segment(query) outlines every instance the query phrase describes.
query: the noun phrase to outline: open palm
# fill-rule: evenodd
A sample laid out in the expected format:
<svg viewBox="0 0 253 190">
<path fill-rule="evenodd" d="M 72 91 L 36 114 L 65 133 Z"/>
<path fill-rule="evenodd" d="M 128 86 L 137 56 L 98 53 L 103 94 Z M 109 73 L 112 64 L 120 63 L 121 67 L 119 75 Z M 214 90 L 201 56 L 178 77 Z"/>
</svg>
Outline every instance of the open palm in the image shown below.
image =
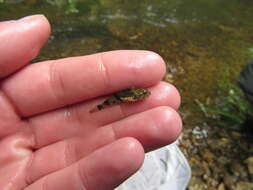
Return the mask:
<svg viewBox="0 0 253 190">
<path fill-rule="evenodd" d="M 176 111 L 180 102 L 179 94 L 173 86 L 160 81 L 164 74 L 165 70 L 164 62 L 157 54 L 146 51 L 115 51 L 79 57 L 68 58 L 42 62 L 31 65 L 25 65 L 37 55 L 40 49 L 46 41 L 50 33 L 50 26 L 45 17 L 38 15 L 15 21 L 8 21 L 0 23 L 0 76 L 1 80 L 0 103 L 0 180 L 0 190 L 54 190 L 58 189 L 65 190 L 110 190 L 116 187 L 140 168 L 146 151 L 150 151 L 173 142 L 179 134 L 181 129 L 181 121 Z M 103 101 L 106 95 L 132 86 L 141 87 L 148 87 L 152 93 L 148 99 L 132 104 L 120 104 L 91 114 L 90 110 Z"/>
</svg>

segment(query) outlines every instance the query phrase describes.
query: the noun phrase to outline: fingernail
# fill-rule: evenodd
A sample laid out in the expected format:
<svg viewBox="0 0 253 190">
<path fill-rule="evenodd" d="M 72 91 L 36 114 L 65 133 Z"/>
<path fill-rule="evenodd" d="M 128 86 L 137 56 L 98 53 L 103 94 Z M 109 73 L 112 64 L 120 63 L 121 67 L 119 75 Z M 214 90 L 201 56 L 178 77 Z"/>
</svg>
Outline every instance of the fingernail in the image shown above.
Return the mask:
<svg viewBox="0 0 253 190">
<path fill-rule="evenodd" d="M 17 20 L 20 21 L 25 21 L 34 19 L 34 17 L 41 16 L 45 16 L 41 14 L 34 14 L 36 15 L 31 15 L 23 17 Z"/>
</svg>

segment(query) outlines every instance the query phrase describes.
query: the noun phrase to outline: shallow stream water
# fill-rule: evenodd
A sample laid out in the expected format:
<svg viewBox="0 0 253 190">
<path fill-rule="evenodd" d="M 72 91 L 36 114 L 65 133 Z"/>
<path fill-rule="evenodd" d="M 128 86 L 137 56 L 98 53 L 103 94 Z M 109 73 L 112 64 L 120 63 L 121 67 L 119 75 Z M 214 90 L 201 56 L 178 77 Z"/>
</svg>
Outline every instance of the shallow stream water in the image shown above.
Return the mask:
<svg viewBox="0 0 253 190">
<path fill-rule="evenodd" d="M 247 158 L 253 155 L 253 144 L 248 135 L 226 127 L 222 128 L 218 127 L 214 121 L 211 126 L 201 112 L 197 112 L 198 108 L 197 102 L 209 102 L 225 94 L 219 93 L 219 85 L 223 79 L 225 73 L 229 68 L 229 80 L 235 81 L 241 69 L 250 58 L 249 49 L 253 47 L 253 1 L 249 0 L 170 0 L 144 0 L 140 1 L 132 0 L 51 0 L 0 0 L 0 21 L 5 20 L 15 19 L 32 14 L 43 14 L 47 16 L 52 26 L 52 34 L 48 43 L 39 56 L 35 61 L 90 54 L 103 51 L 122 49 L 143 49 L 155 51 L 165 59 L 168 72 L 165 79 L 176 85 L 182 96 L 182 102 L 181 113 L 184 119 L 184 130 L 181 147 L 188 159 L 192 167 L 193 173 L 190 189 L 238 189 L 253 187 L 249 186 L 253 176 L 248 171 Z"/>
</svg>

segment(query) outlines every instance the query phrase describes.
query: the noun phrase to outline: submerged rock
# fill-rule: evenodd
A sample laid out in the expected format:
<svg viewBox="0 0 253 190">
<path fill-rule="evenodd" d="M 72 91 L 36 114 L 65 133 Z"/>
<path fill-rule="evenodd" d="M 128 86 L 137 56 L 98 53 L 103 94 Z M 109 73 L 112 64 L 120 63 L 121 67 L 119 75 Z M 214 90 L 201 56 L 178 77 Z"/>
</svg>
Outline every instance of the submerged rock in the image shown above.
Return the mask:
<svg viewBox="0 0 253 190">
<path fill-rule="evenodd" d="M 244 181 L 240 182 L 237 184 L 235 189 L 238 190 L 253 190 L 253 183 L 249 182 L 242 182 Z"/>
<path fill-rule="evenodd" d="M 253 176 L 253 156 L 250 157 L 245 160 L 245 162 L 247 165 L 248 171 L 251 176 Z"/>
<path fill-rule="evenodd" d="M 251 103 L 253 104 L 253 60 L 251 60 L 245 67 L 242 71 L 239 77 L 238 81 L 241 88 L 244 92 Z"/>
<path fill-rule="evenodd" d="M 218 187 L 218 190 L 225 190 L 225 186 L 222 182 Z"/>
</svg>

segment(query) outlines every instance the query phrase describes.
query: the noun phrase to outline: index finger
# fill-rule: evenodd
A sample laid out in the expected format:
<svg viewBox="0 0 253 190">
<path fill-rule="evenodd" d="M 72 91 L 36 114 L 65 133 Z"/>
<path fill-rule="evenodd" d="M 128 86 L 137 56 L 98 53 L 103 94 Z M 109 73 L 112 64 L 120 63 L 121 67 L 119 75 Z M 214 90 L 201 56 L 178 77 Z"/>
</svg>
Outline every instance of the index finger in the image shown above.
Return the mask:
<svg viewBox="0 0 253 190">
<path fill-rule="evenodd" d="M 162 79 L 165 72 L 165 65 L 163 59 L 155 53 L 147 51 L 132 51 L 123 50 L 119 51 L 114 51 L 79 57 L 60 59 L 61 60 L 43 62 L 28 66 L 8 79 L 3 82 L 2 89 L 6 95 L 15 106 L 15 107 L 22 116 L 28 116 L 51 110 L 62 107 L 66 105 L 72 104 L 114 92 L 129 87 L 147 87 L 155 84 Z"/>
</svg>

